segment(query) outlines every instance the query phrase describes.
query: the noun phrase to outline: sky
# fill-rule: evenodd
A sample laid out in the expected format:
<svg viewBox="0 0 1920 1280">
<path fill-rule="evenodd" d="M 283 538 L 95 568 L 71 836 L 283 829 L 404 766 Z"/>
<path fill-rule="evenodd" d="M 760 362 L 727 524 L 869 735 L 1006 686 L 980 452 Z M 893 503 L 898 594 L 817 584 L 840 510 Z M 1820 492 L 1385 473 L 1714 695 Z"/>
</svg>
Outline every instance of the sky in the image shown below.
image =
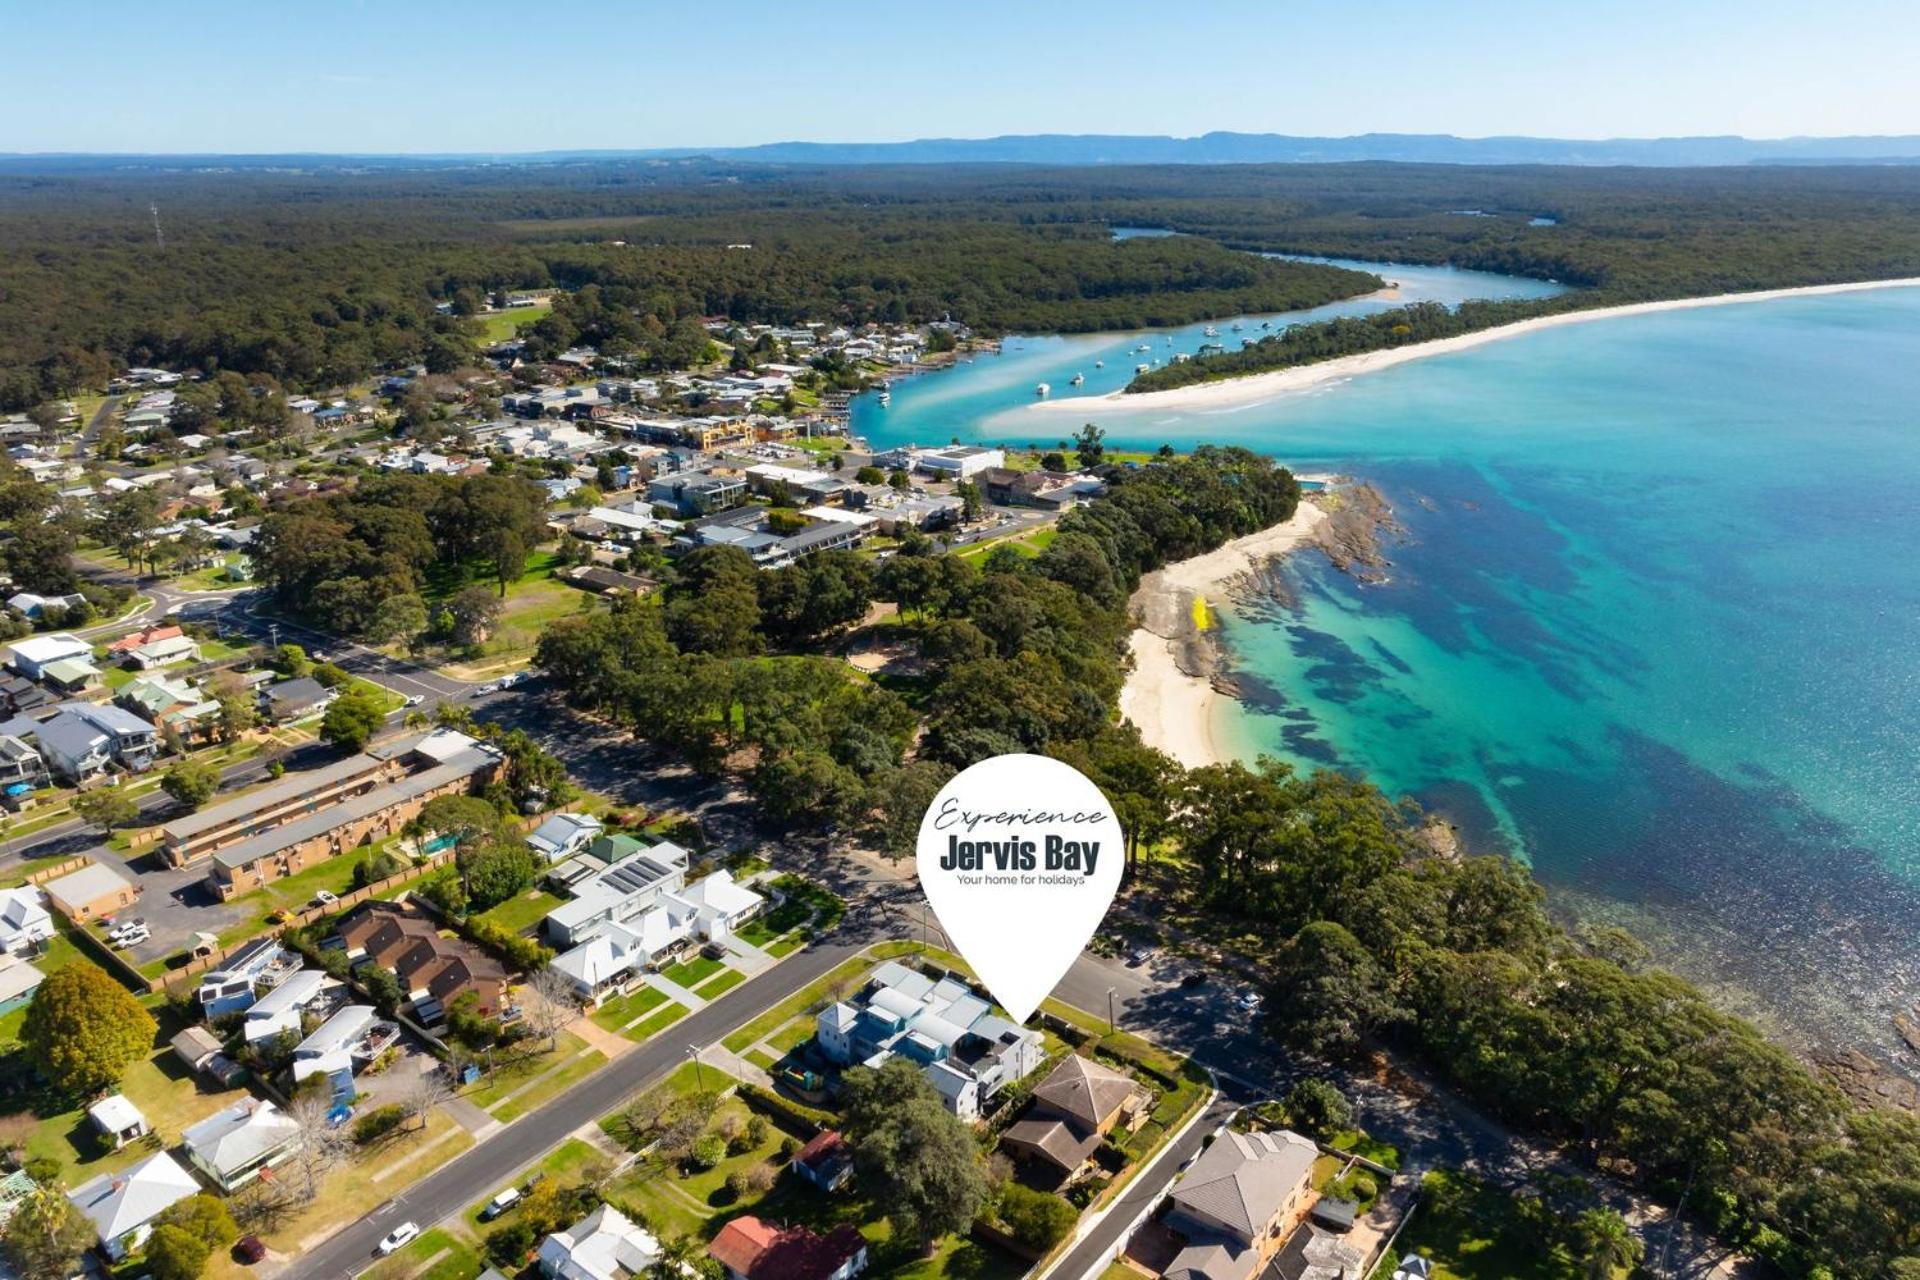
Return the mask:
<svg viewBox="0 0 1920 1280">
<path fill-rule="evenodd" d="M 780 141 L 877 141 L 1045 132 L 1195 135 L 1214 130 L 1341 136 L 1372 131 L 1584 138 L 1732 134 L 1759 136 L 1920 133 L 1920 5 L 1910 0 L 1744 0 L 1528 0 L 1370 0 L 1362 5 L 1304 1 L 971 0 L 967 5 L 816 5 L 730 0 L 719 3 L 330 0 L 238 4 L 229 0 L 0 0 L 0 152 L 474 152 L 724 146 Z"/>
</svg>

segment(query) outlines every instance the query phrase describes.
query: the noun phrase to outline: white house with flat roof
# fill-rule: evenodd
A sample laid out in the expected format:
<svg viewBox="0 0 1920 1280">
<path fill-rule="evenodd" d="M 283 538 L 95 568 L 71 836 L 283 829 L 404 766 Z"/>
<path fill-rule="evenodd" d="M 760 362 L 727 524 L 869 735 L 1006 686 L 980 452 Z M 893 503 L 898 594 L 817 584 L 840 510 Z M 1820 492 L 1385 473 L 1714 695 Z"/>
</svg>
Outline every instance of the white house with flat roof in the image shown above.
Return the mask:
<svg viewBox="0 0 1920 1280">
<path fill-rule="evenodd" d="M 89 1120 L 97 1132 L 117 1150 L 145 1135 L 151 1128 L 137 1106 L 122 1094 L 115 1093 L 93 1103 L 86 1109 Z"/>
<path fill-rule="evenodd" d="M 9 664 L 18 672 L 29 679 L 39 680 L 48 665 L 64 660 L 91 658 L 92 646 L 71 634 L 62 631 L 24 638 L 15 642 L 10 649 Z"/>
</svg>

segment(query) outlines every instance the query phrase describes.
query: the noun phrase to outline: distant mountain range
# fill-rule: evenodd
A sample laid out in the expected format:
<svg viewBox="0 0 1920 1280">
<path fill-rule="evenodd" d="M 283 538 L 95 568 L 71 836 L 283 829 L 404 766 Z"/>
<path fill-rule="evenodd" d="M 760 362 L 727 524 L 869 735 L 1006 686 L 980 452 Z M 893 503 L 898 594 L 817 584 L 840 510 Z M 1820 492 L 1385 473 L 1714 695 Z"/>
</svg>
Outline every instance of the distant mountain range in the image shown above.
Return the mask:
<svg viewBox="0 0 1920 1280">
<path fill-rule="evenodd" d="M 1766 138 L 1723 136 L 1588 140 L 1524 137 L 1465 138 L 1442 134 L 1368 134 L 1337 138 L 1258 133 L 1214 132 L 1199 136 L 1033 134 L 974 139 L 935 138 L 889 143 L 782 142 L 743 147 L 688 147 L 635 150 L 560 150 L 522 153 L 187 155 L 0 154 L 0 169 L 82 170 L 105 168 L 263 169 L 384 168 L 575 163 L 614 160 L 680 160 L 696 158 L 775 165 L 823 165 L 1009 163 L 1058 166 L 1384 162 L 1477 165 L 1624 165 L 1661 167 L 1757 165 L 1920 165 L 1920 135 Z"/>
<path fill-rule="evenodd" d="M 1493 165 L 1599 165 L 1700 166 L 1781 163 L 1872 163 L 1905 164 L 1920 162 L 1920 135 L 1757 140 L 1731 136 L 1588 140 L 1521 137 L 1463 138 L 1450 135 L 1369 134 L 1340 138 L 1216 132 L 1194 137 L 1042 134 L 973 139 L 927 139 L 895 143 L 776 143 L 742 148 L 672 149 L 650 153 L 665 156 L 709 155 L 718 158 L 789 164 L 977 163 L 984 162 L 1072 165 L 1391 162 Z"/>
</svg>

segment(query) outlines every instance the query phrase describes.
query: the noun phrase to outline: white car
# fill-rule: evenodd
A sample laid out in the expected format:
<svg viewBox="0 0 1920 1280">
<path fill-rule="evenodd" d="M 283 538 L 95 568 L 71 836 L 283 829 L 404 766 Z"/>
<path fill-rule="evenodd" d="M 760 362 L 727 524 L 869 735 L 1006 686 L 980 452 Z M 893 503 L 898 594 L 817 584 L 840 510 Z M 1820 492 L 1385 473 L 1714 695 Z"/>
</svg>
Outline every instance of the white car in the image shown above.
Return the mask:
<svg viewBox="0 0 1920 1280">
<path fill-rule="evenodd" d="M 1250 992 L 1241 997 L 1238 1001 L 1239 1007 L 1245 1010 L 1251 1011 L 1259 1008 L 1262 1003 L 1262 996 L 1256 992 Z"/>
<path fill-rule="evenodd" d="M 377 1247 L 376 1253 L 381 1256 L 390 1255 L 417 1237 L 421 1231 L 418 1224 L 410 1220 L 399 1225 L 382 1240 Z"/>
<path fill-rule="evenodd" d="M 115 923 L 108 931 L 106 936 L 111 941 L 117 941 L 127 935 L 137 932 L 146 932 L 148 927 L 142 917 Z"/>
<path fill-rule="evenodd" d="M 313 897 L 314 904 L 320 906 L 332 906 L 339 902 L 338 896 L 332 892 L 323 889 L 316 892 Z"/>
<path fill-rule="evenodd" d="M 424 695 L 411 695 L 406 698 L 404 706 L 410 708 L 420 705 L 424 700 Z"/>
<path fill-rule="evenodd" d="M 472 691 L 471 696 L 475 698 L 484 697 L 492 694 L 498 691 L 498 685 L 494 684 L 487 684 L 475 687 Z"/>
<path fill-rule="evenodd" d="M 527 678 L 525 672 L 515 672 L 502 677 L 498 682 L 498 688 L 505 689 L 517 686 Z"/>
<path fill-rule="evenodd" d="M 505 1212 L 520 1200 L 524 1194 L 518 1187 L 509 1187 L 496 1195 L 484 1208 L 480 1216 L 483 1221 L 491 1221 Z"/>
<path fill-rule="evenodd" d="M 145 943 L 150 939 L 151 935 L 149 930 L 144 926 L 110 938 L 111 944 L 118 948 L 124 949 Z"/>
</svg>

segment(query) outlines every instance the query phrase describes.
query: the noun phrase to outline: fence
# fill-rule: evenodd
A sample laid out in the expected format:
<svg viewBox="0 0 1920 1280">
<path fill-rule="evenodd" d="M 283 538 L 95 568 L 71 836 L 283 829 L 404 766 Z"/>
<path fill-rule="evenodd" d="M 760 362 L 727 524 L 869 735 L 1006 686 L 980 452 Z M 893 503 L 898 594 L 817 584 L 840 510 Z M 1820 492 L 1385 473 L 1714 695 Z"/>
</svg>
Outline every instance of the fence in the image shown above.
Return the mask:
<svg viewBox="0 0 1920 1280">
<path fill-rule="evenodd" d="M 419 878 L 452 861 L 454 852 L 449 850 L 433 855 L 419 865 L 410 865 L 399 872 L 340 896 L 336 903 L 309 907 L 289 912 L 281 924 L 260 931 L 226 946 L 218 952 L 191 958 L 186 965 L 172 971 L 158 984 L 148 984 L 151 990 L 165 989 L 176 994 L 178 985 L 185 980 L 217 967 L 229 956 L 260 938 L 276 934 L 288 926 L 303 926 L 323 916 L 341 912 L 408 882 Z"/>
<path fill-rule="evenodd" d="M 93 859 L 84 855 L 78 855 L 58 864 L 37 870 L 26 877 L 26 884 L 38 885 L 67 874 L 91 863 Z"/>
</svg>

